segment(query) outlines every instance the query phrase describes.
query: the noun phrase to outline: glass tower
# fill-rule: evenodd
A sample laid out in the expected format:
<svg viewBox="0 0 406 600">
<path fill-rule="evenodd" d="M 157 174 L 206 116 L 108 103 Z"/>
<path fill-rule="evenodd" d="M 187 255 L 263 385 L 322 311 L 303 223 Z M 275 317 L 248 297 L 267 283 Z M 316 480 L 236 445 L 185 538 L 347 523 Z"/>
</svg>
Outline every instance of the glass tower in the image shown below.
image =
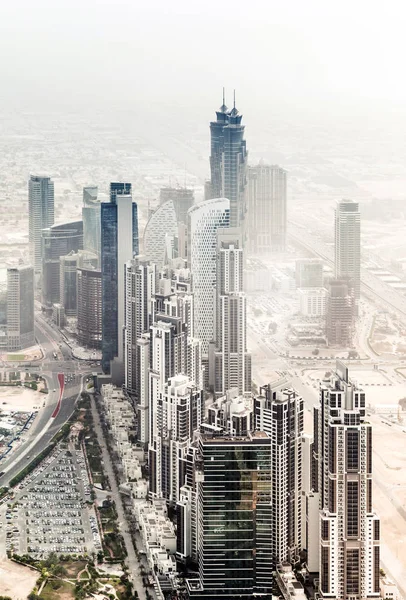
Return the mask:
<svg viewBox="0 0 406 600">
<path fill-rule="evenodd" d="M 54 223 L 54 182 L 48 177 L 31 176 L 29 182 L 29 246 L 30 260 L 34 268 L 35 274 L 40 274 L 42 265 L 42 229 L 51 227 Z"/>
</svg>

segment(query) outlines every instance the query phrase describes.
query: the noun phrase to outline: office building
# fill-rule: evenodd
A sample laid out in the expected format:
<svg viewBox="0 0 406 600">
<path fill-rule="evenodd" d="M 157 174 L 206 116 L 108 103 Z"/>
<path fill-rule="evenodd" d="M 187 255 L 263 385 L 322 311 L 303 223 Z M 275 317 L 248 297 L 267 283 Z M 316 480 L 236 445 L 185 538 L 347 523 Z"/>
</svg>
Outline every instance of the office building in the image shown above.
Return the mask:
<svg viewBox="0 0 406 600">
<path fill-rule="evenodd" d="M 294 389 L 288 388 L 273 390 L 270 385 L 260 388 L 260 395 L 254 399 L 255 429 L 260 432 L 267 432 L 272 442 L 272 474 L 271 511 L 273 527 L 270 542 L 272 556 L 275 562 L 296 562 L 299 558 L 299 554 L 302 548 L 302 486 L 303 466 L 301 437 L 303 432 L 303 423 L 304 415 L 303 400 Z"/>
<path fill-rule="evenodd" d="M 272 440 L 265 432 L 250 432 L 247 436 L 213 435 L 201 435 L 195 460 L 197 495 L 198 558 L 199 578 L 186 580 L 189 597 L 202 599 L 225 598 L 230 600 L 251 599 L 257 595 L 271 595 L 273 580 L 273 567 L 272 542 L 274 525 L 272 519 Z"/>
<path fill-rule="evenodd" d="M 77 316 L 77 270 L 79 263 L 79 254 L 72 251 L 69 255 L 60 257 L 60 304 L 64 309 L 64 314 L 67 316 Z"/>
<path fill-rule="evenodd" d="M 326 312 L 327 298 L 327 290 L 324 288 L 300 288 L 297 290 L 298 298 L 299 311 L 301 315 L 308 317 L 320 318 L 325 316 Z"/>
<path fill-rule="evenodd" d="M 235 97 L 233 109 L 229 110 L 226 106 L 223 93 L 223 104 L 216 113 L 216 121 L 210 122 L 211 146 L 210 164 L 211 174 L 210 194 L 212 198 L 228 198 L 230 203 L 230 227 L 239 227 L 245 217 L 245 200 L 247 157 L 246 141 L 244 139 L 244 132 L 245 126 L 241 124 L 242 118 L 235 106 Z"/>
<path fill-rule="evenodd" d="M 216 198 L 196 204 L 189 210 L 188 243 L 188 266 L 192 274 L 193 280 L 194 306 L 194 336 L 200 339 L 202 343 L 202 352 L 207 355 L 209 343 L 214 340 L 215 334 L 214 320 L 213 316 L 215 311 L 216 258 L 217 246 L 216 248 L 217 229 L 229 226 L 229 200 L 225 198 Z"/>
<path fill-rule="evenodd" d="M 239 229 L 217 229 L 216 284 L 216 322 L 215 334 L 216 350 L 214 356 L 214 393 L 223 394 L 231 388 L 237 388 L 239 395 L 251 391 L 251 356 L 247 349 L 246 322 L 246 297 L 244 292 L 243 271 L 244 267 L 243 244 L 243 237 Z"/>
<path fill-rule="evenodd" d="M 97 269 L 81 267 L 77 269 L 77 323 L 78 341 L 81 346 L 90 348 L 101 349 L 102 345 L 102 284 L 101 271 Z"/>
<path fill-rule="evenodd" d="M 26 348 L 35 345 L 34 326 L 34 267 L 21 265 L 22 266 L 7 268 L 7 302 L 6 306 L 7 322 L 7 349 L 12 351 Z"/>
<path fill-rule="evenodd" d="M 323 278 L 323 260 L 316 258 L 307 258 L 296 260 L 296 266 L 295 270 L 296 280 L 296 287 L 301 289 L 306 288 L 322 288 L 324 283 Z"/>
<path fill-rule="evenodd" d="M 247 209 L 246 226 L 249 252 L 253 254 L 268 254 L 279 251 L 285 251 L 286 247 L 287 223 L 287 172 L 276 165 L 267 165 L 262 162 L 257 165 L 248 167 L 247 200 Z"/>
<path fill-rule="evenodd" d="M 92 187 L 83 187 L 83 194 L 82 218 L 83 222 L 83 247 L 85 251 L 93 253 L 97 256 L 100 262 L 101 244 L 101 204 L 99 199 L 98 201 L 98 189 L 96 185 Z"/>
<path fill-rule="evenodd" d="M 318 482 L 320 497 L 320 577 L 319 593 L 321 598 L 339 598 L 345 600 L 377 598 L 380 594 L 380 522 L 373 510 L 372 485 L 372 425 L 367 421 L 365 393 L 349 377 L 348 370 L 344 364 L 337 360 L 336 371 L 329 380 L 323 382 L 320 393 L 320 406 L 315 409 L 314 453 L 318 466 Z"/>
<path fill-rule="evenodd" d="M 357 303 L 360 296 L 360 263 L 361 259 L 360 238 L 360 215 L 359 206 L 357 202 L 350 200 L 342 200 L 337 202 L 335 213 L 335 275 L 337 279 L 348 278 L 350 283 L 350 287 L 354 289 L 354 296 Z"/>
<path fill-rule="evenodd" d="M 140 396 L 140 379 L 138 375 L 140 369 L 138 347 L 138 341 L 144 333 L 149 332 L 150 322 L 151 300 L 155 293 L 156 271 L 156 265 L 143 260 L 141 257 L 135 257 L 134 259 L 126 263 L 126 288 L 125 292 L 126 296 L 125 331 L 125 386 L 127 391 L 139 398 Z"/>
<path fill-rule="evenodd" d="M 72 252 L 76 253 L 83 248 L 83 221 L 70 222 L 59 225 L 54 225 L 42 231 L 42 306 L 47 309 L 51 309 L 53 304 L 60 303 L 60 258 L 69 254 Z"/>
<path fill-rule="evenodd" d="M 149 219 L 144 230 L 143 245 L 143 255 L 145 259 L 157 265 L 157 268 L 161 268 L 165 262 L 167 237 L 176 237 L 178 234 L 178 224 L 173 200 L 169 200 L 159 206 Z"/>
<path fill-rule="evenodd" d="M 132 200 L 130 183 L 110 183 L 110 202 L 101 202 L 101 262 L 102 284 L 102 368 L 105 373 L 110 372 L 110 363 L 117 357 L 114 383 L 124 383 L 125 306 L 125 264 L 139 253 L 138 224 L 137 204 Z"/>
<path fill-rule="evenodd" d="M 177 187 L 165 187 L 160 189 L 160 204 L 162 205 L 168 201 L 172 201 L 174 206 L 177 222 L 180 223 L 187 224 L 187 216 L 188 210 L 194 205 L 194 193 L 192 189 Z"/>
<path fill-rule="evenodd" d="M 48 177 L 43 177 L 31 176 L 29 182 L 29 252 L 31 264 L 33 265 L 35 274 L 40 276 L 42 267 L 42 230 L 51 227 L 54 223 L 54 182 Z"/>
<path fill-rule="evenodd" d="M 353 341 L 354 329 L 355 302 L 353 289 L 348 280 L 331 280 L 329 283 L 326 310 L 326 337 L 328 345 L 346 347 L 352 346 Z"/>
<path fill-rule="evenodd" d="M 208 408 L 207 424 L 202 425 L 203 431 L 223 431 L 233 436 L 243 436 L 254 430 L 254 415 L 252 395 L 248 394 L 243 396 L 238 394 L 238 389 L 234 388 L 227 391 L 225 395 L 216 399 Z"/>
</svg>

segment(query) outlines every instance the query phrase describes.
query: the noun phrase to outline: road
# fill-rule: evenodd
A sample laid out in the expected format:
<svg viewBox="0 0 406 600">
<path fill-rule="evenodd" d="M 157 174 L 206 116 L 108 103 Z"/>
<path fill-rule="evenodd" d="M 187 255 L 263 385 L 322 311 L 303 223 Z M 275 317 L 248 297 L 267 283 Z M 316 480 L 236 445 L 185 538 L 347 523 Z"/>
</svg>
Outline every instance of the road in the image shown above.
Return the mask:
<svg viewBox="0 0 406 600">
<path fill-rule="evenodd" d="M 106 445 L 99 415 L 96 406 L 96 402 L 92 394 L 91 401 L 91 408 L 94 425 L 94 430 L 97 436 L 102 453 L 104 471 L 109 480 L 111 489 L 111 494 L 114 499 L 116 507 L 120 532 L 123 538 L 127 553 L 127 561 L 133 585 L 135 590 L 141 600 L 146 600 L 146 595 L 139 566 L 139 562 L 136 556 L 132 538 L 129 532 L 129 526 L 119 490 L 110 455 Z"/>
</svg>

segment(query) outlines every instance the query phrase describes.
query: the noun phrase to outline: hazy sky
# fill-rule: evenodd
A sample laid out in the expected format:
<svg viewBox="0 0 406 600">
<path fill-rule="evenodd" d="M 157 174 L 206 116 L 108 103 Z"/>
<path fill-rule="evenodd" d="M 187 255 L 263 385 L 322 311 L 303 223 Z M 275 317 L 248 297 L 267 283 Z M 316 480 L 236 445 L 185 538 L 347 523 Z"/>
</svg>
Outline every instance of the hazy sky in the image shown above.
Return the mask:
<svg viewBox="0 0 406 600">
<path fill-rule="evenodd" d="M 327 115 L 369 111 L 383 114 L 403 109 L 406 104 L 405 62 L 406 52 L 406 9 L 403 1 L 345 0 L 252 0 L 246 1 L 138 0 L 0 0 L 0 98 L 5 106 L 60 106 L 61 100 L 68 106 L 136 106 L 151 101 L 182 107 L 194 105 L 198 108 L 219 104 L 221 87 L 237 88 L 239 103 L 261 111 L 269 109 L 292 111 L 293 115 L 310 110 Z"/>
</svg>

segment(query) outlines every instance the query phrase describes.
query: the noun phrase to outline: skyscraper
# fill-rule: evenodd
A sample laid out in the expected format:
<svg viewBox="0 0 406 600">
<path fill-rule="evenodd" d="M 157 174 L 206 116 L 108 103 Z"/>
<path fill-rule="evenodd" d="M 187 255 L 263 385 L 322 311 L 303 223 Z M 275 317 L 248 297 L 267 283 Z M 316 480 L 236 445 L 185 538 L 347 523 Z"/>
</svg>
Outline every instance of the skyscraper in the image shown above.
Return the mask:
<svg viewBox="0 0 406 600">
<path fill-rule="evenodd" d="M 23 265 L 7 269 L 7 326 L 8 350 L 19 350 L 31 346 L 35 344 L 34 327 L 34 271 L 32 267 Z"/>
<path fill-rule="evenodd" d="M 177 187 L 166 187 L 160 189 L 160 205 L 170 200 L 173 202 L 176 214 L 177 222 L 187 224 L 187 213 L 189 209 L 194 203 L 194 194 L 192 189 Z"/>
<path fill-rule="evenodd" d="M 276 165 L 268 165 L 261 162 L 257 165 L 248 167 L 247 200 L 247 227 L 248 247 L 251 253 L 258 254 L 267 254 L 277 251 L 284 251 L 286 247 L 287 221 L 287 172 Z"/>
<path fill-rule="evenodd" d="M 189 238 L 188 245 L 188 265 L 192 273 L 194 298 L 194 336 L 202 340 L 202 352 L 207 355 L 209 343 L 214 340 L 215 335 L 214 320 L 213 316 L 215 311 L 216 257 L 216 249 L 217 229 L 229 226 L 229 200 L 225 198 L 216 198 L 194 205 L 188 212 L 189 219 L 188 234 Z"/>
<path fill-rule="evenodd" d="M 346 600 L 374 598 L 379 597 L 380 557 L 380 522 L 373 510 L 372 491 L 372 426 L 366 419 L 366 408 L 365 393 L 349 379 L 348 370 L 344 364 L 337 360 L 336 372 L 329 381 L 323 382 L 320 394 L 320 406 L 315 409 L 315 422 L 317 429 L 314 433 L 314 451 L 318 466 L 318 483 L 320 495 L 320 594 L 322 598 L 338 598 Z"/>
<path fill-rule="evenodd" d="M 148 221 L 144 230 L 143 245 L 144 256 L 146 260 L 156 264 L 158 269 L 164 265 L 165 260 L 166 236 L 177 236 L 178 232 L 178 226 L 175 208 L 172 199 L 168 201 L 160 205 L 157 209 L 151 216 Z"/>
<path fill-rule="evenodd" d="M 117 381 L 121 379 L 124 383 L 124 338 L 125 316 L 125 263 L 139 253 L 137 204 L 132 200 L 130 183 L 110 183 L 110 202 L 101 202 L 101 261 L 102 283 L 102 311 L 103 315 L 102 328 L 102 368 L 105 373 L 110 371 L 110 362 L 117 357 L 117 369 Z"/>
<path fill-rule="evenodd" d="M 216 285 L 216 328 L 215 333 L 216 349 L 214 357 L 214 391 L 218 394 L 223 394 L 231 388 L 237 388 L 239 395 L 251 391 L 251 356 L 247 350 L 246 323 L 246 297 L 244 292 L 243 273 L 244 264 L 243 249 L 243 238 L 240 229 L 228 228 L 219 228 L 217 232 Z"/>
<path fill-rule="evenodd" d="M 235 106 L 235 96 L 233 109 L 229 110 L 226 106 L 223 93 L 223 104 L 216 113 L 217 120 L 210 123 L 211 143 L 211 154 L 210 159 L 211 179 L 210 192 L 211 198 L 227 198 L 230 202 L 230 227 L 237 227 L 242 223 L 245 217 L 245 199 L 247 156 L 246 142 L 244 138 L 244 132 L 245 126 L 241 124 L 242 118 Z"/>
<path fill-rule="evenodd" d="M 273 579 L 272 539 L 274 526 L 272 519 L 272 439 L 264 432 L 250 433 L 246 436 L 212 435 L 200 435 L 196 462 L 198 533 L 199 579 L 186 580 L 189 597 L 203 599 L 226 598 L 230 600 L 246 599 L 251 600 L 255 594 L 271 594 Z"/>
<path fill-rule="evenodd" d="M 348 279 L 334 279 L 329 282 L 327 299 L 326 322 L 326 333 L 327 343 L 332 346 L 340 346 L 347 347 L 352 345 L 354 330 L 354 317 L 355 313 L 353 289 Z"/>
<path fill-rule="evenodd" d="M 323 287 L 323 260 L 316 258 L 296 259 L 295 277 L 296 275 L 296 288 L 316 288 Z"/>
<path fill-rule="evenodd" d="M 83 187 L 83 204 L 82 208 L 83 230 L 83 247 L 85 251 L 95 253 L 100 261 L 101 243 L 101 204 L 98 198 L 98 189 L 95 185 L 94 187 Z"/>
<path fill-rule="evenodd" d="M 54 182 L 48 177 L 31 176 L 29 182 L 29 249 L 30 259 L 34 269 L 34 273 L 40 275 L 42 266 L 42 229 L 50 227 L 54 224 Z"/>
<path fill-rule="evenodd" d="M 102 345 L 102 288 L 101 271 L 94 269 L 81 267 L 77 269 L 77 321 L 78 341 L 82 346 L 100 349 Z"/>
<path fill-rule="evenodd" d="M 350 200 L 342 200 L 337 202 L 335 213 L 335 274 L 337 279 L 348 278 L 350 281 L 350 285 L 354 290 L 354 297 L 357 302 L 360 297 L 360 263 L 361 259 L 360 238 L 360 215 L 359 206 L 357 202 Z"/>
</svg>

